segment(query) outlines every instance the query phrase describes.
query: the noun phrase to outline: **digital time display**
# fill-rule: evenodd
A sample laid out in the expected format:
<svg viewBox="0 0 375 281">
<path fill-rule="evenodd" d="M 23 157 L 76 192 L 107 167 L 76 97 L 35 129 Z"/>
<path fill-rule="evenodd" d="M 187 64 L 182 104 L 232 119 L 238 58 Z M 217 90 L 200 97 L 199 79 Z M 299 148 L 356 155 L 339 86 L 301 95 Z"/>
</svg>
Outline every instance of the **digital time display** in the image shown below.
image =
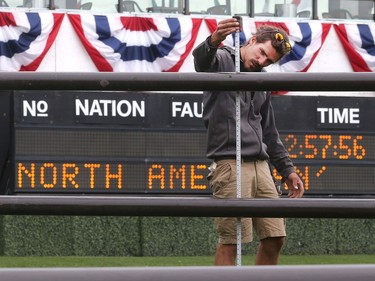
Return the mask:
<svg viewBox="0 0 375 281">
<path fill-rule="evenodd" d="M 211 160 L 206 159 L 206 134 L 202 119 L 202 94 L 112 92 L 108 93 L 94 92 L 14 92 L 14 150 L 13 154 L 15 193 L 86 193 L 157 194 L 186 194 L 207 195 L 211 193 L 206 177 Z M 375 194 L 375 124 L 370 121 L 375 103 L 371 98 L 354 99 L 293 96 L 280 96 L 273 100 L 276 120 L 281 139 L 294 163 L 296 171 L 304 182 L 307 195 L 352 195 Z M 274 177 L 281 182 L 281 177 L 273 170 Z M 293 118 L 288 114 L 293 111 Z"/>
<path fill-rule="evenodd" d="M 283 142 L 289 153 L 292 159 L 308 159 L 313 160 L 317 159 L 324 160 L 375 160 L 375 136 L 342 134 L 304 134 L 290 133 L 281 135 Z"/>
</svg>

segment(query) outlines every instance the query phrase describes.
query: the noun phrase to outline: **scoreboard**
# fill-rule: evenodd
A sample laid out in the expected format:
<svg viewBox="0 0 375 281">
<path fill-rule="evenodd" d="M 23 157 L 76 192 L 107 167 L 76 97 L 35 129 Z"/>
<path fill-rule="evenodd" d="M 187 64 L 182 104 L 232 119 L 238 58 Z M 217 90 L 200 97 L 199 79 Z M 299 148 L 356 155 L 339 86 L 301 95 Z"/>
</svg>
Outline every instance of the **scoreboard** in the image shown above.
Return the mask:
<svg viewBox="0 0 375 281">
<path fill-rule="evenodd" d="M 167 194 L 190 194 L 205 195 L 210 193 L 206 178 L 210 161 L 205 157 L 206 143 L 206 134 L 201 117 L 203 110 L 201 93 L 118 92 L 42 91 L 18 91 L 13 93 L 13 135 L 14 193 L 74 193 Z M 375 106 L 375 98 L 356 97 L 292 96 L 273 96 L 273 105 L 280 136 L 307 190 L 306 195 L 375 195 L 375 125 L 372 111 Z M 281 181 L 280 176 L 273 170 L 274 176 Z"/>
</svg>

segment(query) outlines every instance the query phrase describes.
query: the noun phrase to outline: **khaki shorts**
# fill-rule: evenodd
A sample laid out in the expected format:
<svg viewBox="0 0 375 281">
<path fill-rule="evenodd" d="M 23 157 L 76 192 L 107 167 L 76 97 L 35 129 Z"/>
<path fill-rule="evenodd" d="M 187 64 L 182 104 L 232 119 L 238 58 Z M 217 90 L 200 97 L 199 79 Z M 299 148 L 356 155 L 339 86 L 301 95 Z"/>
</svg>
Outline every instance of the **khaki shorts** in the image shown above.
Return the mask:
<svg viewBox="0 0 375 281">
<path fill-rule="evenodd" d="M 277 198 L 279 197 L 273 181 L 267 161 L 256 161 L 254 162 L 243 162 L 241 166 L 241 198 Z M 229 198 L 237 198 L 236 183 L 236 160 L 229 159 L 227 160 L 221 160 L 216 163 L 216 168 L 212 171 L 208 177 L 213 193 L 213 197 L 218 199 Z M 241 218 L 242 232 L 242 243 L 247 243 L 252 241 L 252 226 L 260 240 L 270 237 L 286 237 L 285 224 L 284 218 Z M 215 218 L 215 223 L 219 238 L 219 243 L 224 244 L 236 244 L 237 240 L 237 218 L 230 217 L 226 218 Z"/>
</svg>

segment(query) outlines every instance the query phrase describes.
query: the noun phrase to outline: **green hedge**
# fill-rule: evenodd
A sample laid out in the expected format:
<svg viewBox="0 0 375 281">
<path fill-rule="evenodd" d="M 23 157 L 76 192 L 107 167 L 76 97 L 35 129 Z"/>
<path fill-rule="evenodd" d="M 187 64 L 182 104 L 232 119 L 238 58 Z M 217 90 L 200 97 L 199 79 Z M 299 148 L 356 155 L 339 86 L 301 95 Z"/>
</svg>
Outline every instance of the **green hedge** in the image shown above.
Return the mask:
<svg viewBox="0 0 375 281">
<path fill-rule="evenodd" d="M 211 218 L 146 217 L 65 217 L 43 216 L 2 216 L 0 220 L 0 228 L 1 240 L 0 245 L 1 255 L 14 256 L 114 256 L 175 256 L 214 255 L 217 241 L 216 235 Z M 286 244 L 282 253 L 286 255 L 337 254 L 373 254 L 375 250 L 375 220 L 359 219 L 287 219 L 287 229 L 288 235 Z M 245 254 L 254 253 L 258 243 L 255 237 L 255 242 L 243 248 Z"/>
</svg>

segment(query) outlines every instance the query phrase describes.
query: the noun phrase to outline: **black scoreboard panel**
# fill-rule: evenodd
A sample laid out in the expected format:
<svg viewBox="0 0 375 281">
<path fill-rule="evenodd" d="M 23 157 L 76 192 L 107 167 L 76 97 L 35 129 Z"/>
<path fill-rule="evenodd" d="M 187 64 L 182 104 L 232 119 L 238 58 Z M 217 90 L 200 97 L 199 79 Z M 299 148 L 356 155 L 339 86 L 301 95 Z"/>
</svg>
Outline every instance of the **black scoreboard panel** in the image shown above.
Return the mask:
<svg viewBox="0 0 375 281">
<path fill-rule="evenodd" d="M 206 134 L 201 118 L 203 109 L 201 94 L 123 92 L 44 92 L 39 91 L 25 92 L 14 92 L 14 160 L 15 193 L 63 193 L 182 194 L 210 195 L 206 178 L 210 162 L 205 156 Z M 375 104 L 375 98 L 363 98 L 292 96 L 273 96 L 273 106 L 281 138 L 305 184 L 307 195 L 375 194 L 375 125 L 371 114 Z M 275 178 L 280 179 L 277 172 L 273 171 Z"/>
<path fill-rule="evenodd" d="M 18 191 L 33 191 L 84 192 L 159 193 L 197 193 L 208 192 L 205 178 L 209 162 L 204 158 L 205 134 L 200 131 L 162 131 L 158 132 L 147 130 L 134 131 L 129 129 L 124 131 L 103 128 L 102 130 L 71 129 L 55 130 L 31 130 L 27 129 L 16 131 L 16 139 L 25 140 L 17 143 L 16 149 L 19 155 L 16 168 Z M 47 146 L 40 144 L 48 142 Z"/>
</svg>

